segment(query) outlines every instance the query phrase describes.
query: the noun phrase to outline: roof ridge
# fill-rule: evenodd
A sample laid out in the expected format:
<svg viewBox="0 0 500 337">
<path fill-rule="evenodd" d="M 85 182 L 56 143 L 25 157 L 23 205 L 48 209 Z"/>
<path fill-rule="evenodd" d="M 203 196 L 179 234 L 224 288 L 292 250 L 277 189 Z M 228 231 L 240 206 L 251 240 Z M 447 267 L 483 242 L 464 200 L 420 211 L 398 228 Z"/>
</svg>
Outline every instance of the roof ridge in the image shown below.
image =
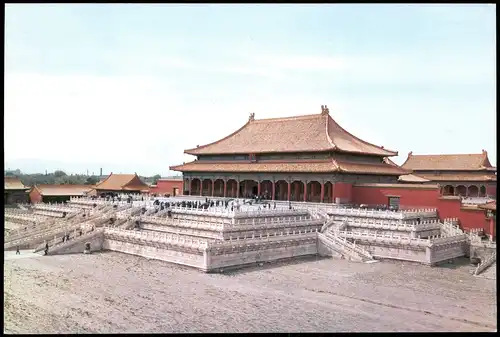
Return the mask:
<svg viewBox="0 0 500 337">
<path fill-rule="evenodd" d="M 381 149 L 387 152 L 390 152 L 394 154 L 394 156 L 396 156 L 399 154 L 397 153 L 399 152 L 388 149 L 387 149 L 382 146 L 378 146 L 374 144 L 364 140 L 356 136 L 345 129 L 338 123 L 337 123 L 335 119 L 328 114 L 327 115 L 327 122 L 330 120 L 341 130 L 350 136 L 367 145 L 373 146 L 377 148 Z"/>
<path fill-rule="evenodd" d="M 249 119 L 244 125 L 232 133 L 225 137 L 216 141 L 200 146 L 195 147 L 197 148 L 193 148 L 184 150 L 184 153 L 188 154 L 192 154 L 190 152 L 199 150 L 207 147 L 221 142 L 240 132 L 241 131 L 250 124 L 253 120 L 251 120 Z"/>
<path fill-rule="evenodd" d="M 255 119 L 250 122 L 254 123 L 262 122 L 277 121 L 284 121 L 300 119 L 311 119 L 320 117 L 325 116 L 322 114 L 309 114 L 305 115 L 301 115 L 284 117 L 277 117 L 269 118 Z"/>
<path fill-rule="evenodd" d="M 416 156 L 414 157 L 423 156 L 462 156 L 485 156 L 485 154 L 483 153 L 471 153 L 453 154 L 413 154 L 413 152 L 410 152 L 411 156 Z"/>
</svg>

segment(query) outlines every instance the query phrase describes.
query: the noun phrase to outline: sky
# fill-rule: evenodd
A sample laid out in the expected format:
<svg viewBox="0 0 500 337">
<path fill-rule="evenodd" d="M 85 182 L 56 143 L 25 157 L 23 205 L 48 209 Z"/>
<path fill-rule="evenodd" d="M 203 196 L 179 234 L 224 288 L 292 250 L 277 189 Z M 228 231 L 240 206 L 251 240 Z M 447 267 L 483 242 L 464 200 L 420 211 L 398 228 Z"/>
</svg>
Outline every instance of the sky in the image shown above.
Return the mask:
<svg viewBox="0 0 500 337">
<path fill-rule="evenodd" d="M 474 5 L 377 5 L 373 4 L 257 5 L 85 4 L 7 4 L 5 30 L 5 167 L 29 172 L 62 169 L 69 173 L 102 172 L 173 175 L 169 167 L 195 158 L 182 154 L 184 150 L 215 141 L 228 135 L 246 123 L 252 111 L 256 119 L 320 113 L 322 104 L 328 105 L 332 117 L 345 129 L 364 140 L 400 152 L 394 161 L 402 164 L 411 150 L 415 154 L 479 153 L 487 149 L 491 163 L 496 166 L 496 50 L 495 5 L 482 4 Z"/>
</svg>

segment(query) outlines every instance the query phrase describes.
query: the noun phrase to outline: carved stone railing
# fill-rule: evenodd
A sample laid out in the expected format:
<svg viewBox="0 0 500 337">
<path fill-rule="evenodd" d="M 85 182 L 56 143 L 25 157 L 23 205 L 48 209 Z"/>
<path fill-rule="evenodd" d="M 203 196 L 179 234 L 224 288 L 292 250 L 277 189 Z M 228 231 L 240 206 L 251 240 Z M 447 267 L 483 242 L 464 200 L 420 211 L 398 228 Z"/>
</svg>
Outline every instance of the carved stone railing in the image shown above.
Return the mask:
<svg viewBox="0 0 500 337">
<path fill-rule="evenodd" d="M 105 237 L 110 235 L 127 240 L 138 241 L 144 242 L 146 244 L 159 243 L 202 251 L 208 246 L 208 241 L 203 239 L 196 239 L 188 238 L 182 235 L 166 233 L 138 231 L 104 227 L 104 233 Z"/>
<path fill-rule="evenodd" d="M 405 219 L 432 217 L 436 217 L 438 212 L 434 209 L 428 209 L 406 210 L 399 211 L 385 210 L 379 210 L 356 208 L 346 208 L 338 207 L 332 209 L 329 214 L 345 216 L 364 217 L 378 218 L 391 219 L 398 219 L 402 220 Z"/>
<path fill-rule="evenodd" d="M 195 208 L 179 207 L 175 206 L 171 206 L 170 209 L 173 213 L 194 214 L 201 215 L 201 214 L 208 215 L 216 217 L 234 217 L 235 211 L 231 211 L 230 209 L 223 209 L 221 208 L 215 209 L 207 208 L 209 209 Z"/>
<path fill-rule="evenodd" d="M 68 226 L 63 225 L 52 228 L 44 231 L 38 232 L 27 237 L 21 238 L 17 240 L 13 240 L 9 242 L 4 244 L 4 248 L 9 248 L 14 247 L 19 245 L 34 244 L 43 241 L 47 240 L 47 238 L 52 237 L 62 232 L 70 232 L 74 230 L 82 227 L 81 224 L 73 224 Z"/>
<path fill-rule="evenodd" d="M 70 246 L 84 239 L 86 240 L 95 235 L 102 232 L 103 230 L 102 228 L 98 229 L 86 228 L 82 229 L 82 235 L 79 235 L 79 231 L 76 229 L 72 229 L 70 239 L 64 241 L 62 240 L 66 233 L 54 236 L 54 239 L 42 243 L 35 248 L 32 252 L 36 253 L 45 249 L 47 242 L 49 245 L 49 254 L 54 251 Z"/>
<path fill-rule="evenodd" d="M 257 243 L 267 241 L 282 241 L 299 239 L 316 238 L 318 231 L 312 228 L 307 228 L 305 229 L 301 229 L 285 231 L 277 231 L 273 233 L 262 234 L 256 235 L 255 234 L 249 235 L 240 236 L 238 235 L 234 236 L 230 236 L 228 240 L 218 240 L 209 242 L 209 246 L 222 246 L 241 245 L 245 245 Z"/>
<path fill-rule="evenodd" d="M 459 227 L 459 225 L 452 219 L 445 219 L 444 223 L 440 223 L 441 231 L 442 234 L 446 236 L 450 236 L 463 235 L 464 233 Z"/>
<path fill-rule="evenodd" d="M 466 233 L 461 235 L 449 236 L 441 236 L 433 237 L 429 238 L 430 242 L 431 242 L 431 246 L 461 242 L 465 242 L 467 241 L 467 237 Z"/>
<path fill-rule="evenodd" d="M 381 234 L 370 232 L 357 232 L 339 231 L 336 235 L 340 237 L 356 239 L 367 240 L 378 242 L 389 242 L 398 244 L 413 245 L 429 247 L 431 243 L 430 239 L 413 238 L 406 236 L 399 236 L 391 234 Z"/>
<path fill-rule="evenodd" d="M 58 212 L 64 212 L 68 213 L 77 212 L 76 208 L 70 207 L 69 207 L 65 204 L 56 204 L 46 203 L 48 204 L 42 203 L 37 203 L 39 204 L 34 204 L 32 208 L 34 210 L 40 210 Z"/>
</svg>

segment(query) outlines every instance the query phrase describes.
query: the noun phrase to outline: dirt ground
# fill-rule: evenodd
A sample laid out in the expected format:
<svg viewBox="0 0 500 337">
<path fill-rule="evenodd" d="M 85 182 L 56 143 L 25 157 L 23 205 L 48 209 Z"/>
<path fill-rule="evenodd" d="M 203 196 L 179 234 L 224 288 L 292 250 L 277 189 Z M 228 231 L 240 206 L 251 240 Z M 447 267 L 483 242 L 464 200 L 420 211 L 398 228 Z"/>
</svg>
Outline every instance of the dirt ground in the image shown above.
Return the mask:
<svg viewBox="0 0 500 337">
<path fill-rule="evenodd" d="M 55 256 L 38 256 L 25 252 L 18 256 L 13 252 L 5 252 L 4 277 L 4 333 L 26 333 L 215 332 L 293 332 L 458 331 L 496 331 L 496 281 L 470 276 L 471 266 L 466 262 L 439 268 L 433 268 L 412 263 L 390 262 L 364 264 L 338 260 L 313 258 L 305 261 L 269 265 L 236 271 L 225 275 L 209 274 L 159 261 L 112 252 Z"/>
</svg>

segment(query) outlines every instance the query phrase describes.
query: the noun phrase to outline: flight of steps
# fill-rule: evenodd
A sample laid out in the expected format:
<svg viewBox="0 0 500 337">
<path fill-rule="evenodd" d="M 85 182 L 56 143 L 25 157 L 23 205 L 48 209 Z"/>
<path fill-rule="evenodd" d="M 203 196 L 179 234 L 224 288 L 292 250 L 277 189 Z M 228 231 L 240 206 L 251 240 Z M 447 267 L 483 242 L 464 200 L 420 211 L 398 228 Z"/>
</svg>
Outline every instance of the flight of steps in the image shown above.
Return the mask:
<svg viewBox="0 0 500 337">
<path fill-rule="evenodd" d="M 58 241 L 51 245 L 49 245 L 48 255 L 53 255 L 57 254 L 61 252 L 61 250 L 66 249 L 79 244 L 84 243 L 99 235 L 102 235 L 104 228 L 99 229 L 91 230 L 84 231 L 81 236 L 73 236 L 69 241 L 62 242 L 62 240 Z M 34 252 L 42 252 L 45 248 L 44 243 L 41 247 L 37 247 Z"/>
<path fill-rule="evenodd" d="M 318 233 L 318 238 L 325 246 L 334 251 L 351 260 L 362 262 L 375 261 L 371 254 L 365 250 L 348 241 L 344 238 L 339 237 L 335 232 L 331 231 L 327 231 L 324 233 Z"/>
<path fill-rule="evenodd" d="M 335 218 L 328 215 L 326 211 L 320 208 L 315 209 L 310 209 L 309 212 L 313 218 L 324 220 L 324 223 L 318 235 L 318 239 L 322 244 L 333 252 L 340 254 L 345 258 L 356 261 L 368 263 L 376 261 L 369 252 L 343 238 L 338 235 L 339 229 L 347 226 L 345 221 L 337 222 Z"/>
</svg>

